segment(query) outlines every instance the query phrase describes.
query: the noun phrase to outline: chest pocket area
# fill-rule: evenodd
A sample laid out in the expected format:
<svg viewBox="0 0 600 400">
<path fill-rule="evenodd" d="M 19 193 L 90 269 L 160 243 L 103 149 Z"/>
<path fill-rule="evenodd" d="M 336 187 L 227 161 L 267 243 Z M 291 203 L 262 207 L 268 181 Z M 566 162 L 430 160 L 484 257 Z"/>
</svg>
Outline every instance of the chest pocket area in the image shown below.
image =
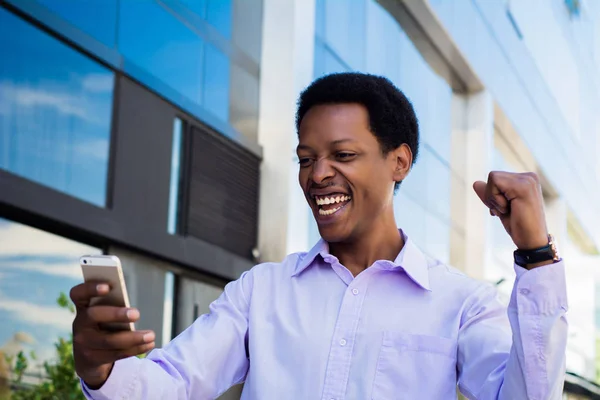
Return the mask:
<svg viewBox="0 0 600 400">
<path fill-rule="evenodd" d="M 385 330 L 378 358 L 372 396 L 372 400 L 408 399 L 455 399 L 457 374 L 456 369 L 457 346 L 455 341 L 447 338 L 390 331 Z"/>
</svg>

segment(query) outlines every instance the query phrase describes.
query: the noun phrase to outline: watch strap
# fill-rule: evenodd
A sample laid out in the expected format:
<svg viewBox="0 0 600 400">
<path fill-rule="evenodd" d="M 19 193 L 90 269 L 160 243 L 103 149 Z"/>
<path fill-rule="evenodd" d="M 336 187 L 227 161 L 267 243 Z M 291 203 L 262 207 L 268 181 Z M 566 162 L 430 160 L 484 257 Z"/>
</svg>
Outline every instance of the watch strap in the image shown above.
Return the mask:
<svg viewBox="0 0 600 400">
<path fill-rule="evenodd" d="M 536 249 L 528 250 L 521 250 L 519 249 L 514 252 L 514 262 L 518 265 L 524 267 L 529 265 L 552 260 L 556 261 L 559 259 L 553 237 L 549 234 L 549 241 L 547 245 Z"/>
</svg>

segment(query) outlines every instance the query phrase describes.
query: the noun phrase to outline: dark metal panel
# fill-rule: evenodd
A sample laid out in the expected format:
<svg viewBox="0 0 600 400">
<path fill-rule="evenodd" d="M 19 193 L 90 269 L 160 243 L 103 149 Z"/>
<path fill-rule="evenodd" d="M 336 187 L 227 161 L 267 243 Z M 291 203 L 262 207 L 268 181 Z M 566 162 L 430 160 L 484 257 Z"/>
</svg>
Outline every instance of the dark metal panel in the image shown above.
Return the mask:
<svg viewBox="0 0 600 400">
<path fill-rule="evenodd" d="M 226 280 L 237 279 L 242 273 L 253 266 L 252 262 L 216 246 L 195 238 L 169 235 L 165 231 L 140 233 L 141 228 L 118 220 L 110 210 L 100 208 L 48 187 L 43 186 L 0 169 L 0 216 L 62 236 L 98 247 L 105 247 L 111 244 L 119 244 L 174 263 Z"/>
<path fill-rule="evenodd" d="M 112 217 L 109 211 L 71 196 L 0 169 L 0 216 L 7 217 L 34 227 L 99 246 L 103 243 L 101 237 L 118 237 L 122 235 L 121 227 Z"/>
<path fill-rule="evenodd" d="M 190 155 L 191 161 L 187 172 L 189 188 L 185 226 L 185 233 L 221 247 L 241 256 L 250 259 L 257 242 L 259 172 L 261 160 L 238 146 L 198 127 L 192 127 L 190 141 Z"/>
<path fill-rule="evenodd" d="M 250 260 L 209 242 L 192 237 L 169 235 L 167 230 L 172 132 L 174 119 L 179 111 L 156 95 L 126 78 L 120 77 L 115 99 L 118 103 L 113 117 L 118 119 L 113 125 L 111 163 L 112 197 L 109 208 L 98 207 L 51 188 L 43 186 L 0 169 L 0 215 L 59 235 L 100 247 L 105 247 L 115 244 L 137 250 L 149 255 L 226 280 L 235 279 L 254 265 Z M 214 189 L 207 187 L 202 197 L 213 197 Z M 228 143 L 227 138 L 214 134 L 224 143 Z"/>
<path fill-rule="evenodd" d="M 119 80 L 119 93 L 116 120 L 117 131 L 113 164 L 112 200 L 113 210 L 119 220 L 139 228 L 142 231 L 166 232 L 168 215 L 172 133 L 175 114 L 172 107 L 140 86 L 121 76 Z"/>
</svg>

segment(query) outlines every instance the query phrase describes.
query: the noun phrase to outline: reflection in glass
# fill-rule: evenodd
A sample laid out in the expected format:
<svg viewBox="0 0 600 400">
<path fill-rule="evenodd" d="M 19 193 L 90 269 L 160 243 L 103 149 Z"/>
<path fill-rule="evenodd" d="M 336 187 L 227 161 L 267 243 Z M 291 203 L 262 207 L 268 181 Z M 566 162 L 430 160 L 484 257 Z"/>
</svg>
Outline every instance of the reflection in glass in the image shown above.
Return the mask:
<svg viewBox="0 0 600 400">
<path fill-rule="evenodd" d="M 224 36 L 229 39 L 231 39 L 232 29 L 232 22 L 233 0 L 202 0 L 207 3 L 206 20 L 212 25 Z M 247 2 L 249 0 L 243 0 Z"/>
<path fill-rule="evenodd" d="M 365 14 L 366 4 L 365 0 L 353 0 L 351 1 L 325 1 L 325 38 L 330 48 L 354 70 L 362 70 L 364 67 L 365 55 L 365 28 L 366 22 Z"/>
<path fill-rule="evenodd" d="M 154 85 L 156 77 L 195 103 L 202 104 L 202 58 L 204 43 L 194 32 L 158 3 L 153 1 L 120 1 L 120 10 L 118 44 L 120 52 L 140 68 L 149 72 L 150 76 L 146 77 L 138 77 L 143 83 L 156 90 L 161 90 Z"/>
<path fill-rule="evenodd" d="M 229 39 L 231 38 L 232 26 L 233 0 L 179 0 L 184 6 L 217 29 L 224 37 Z M 247 2 L 249 0 L 241 0 Z"/>
<path fill-rule="evenodd" d="M 333 53 L 317 38 L 315 41 L 314 71 L 315 77 L 318 78 L 318 77 L 337 72 L 343 72 L 350 71 L 350 68 L 348 67 Z"/>
<path fill-rule="evenodd" d="M 182 136 L 182 121 L 178 118 L 174 119 L 173 131 L 171 164 L 170 183 L 168 217 L 168 225 L 167 230 L 169 234 L 177 234 L 177 222 L 179 198 L 179 184 L 181 169 Z"/>
<path fill-rule="evenodd" d="M 59 337 L 69 337 L 73 315 L 57 306 L 56 301 L 61 292 L 68 295 L 70 288 L 83 280 L 78 260 L 82 254 L 101 254 L 100 250 L 36 229 L 0 218 L 0 322 L 0 357 L 13 356 L 22 350 L 28 355 L 32 350 L 37 357 L 25 378 L 25 382 L 33 382 L 40 377 L 43 372 L 42 364 L 55 356 L 54 344 Z M 0 370 L 0 379 L 5 371 Z"/>
<path fill-rule="evenodd" d="M 0 53 L 11 55 L 0 62 L 0 167 L 13 173 L 72 195 L 100 206 L 105 206 L 114 74 L 0 7 Z"/>
<path fill-rule="evenodd" d="M 212 45 L 207 44 L 205 47 L 205 57 L 203 89 L 203 107 L 222 120 L 227 122 L 229 114 L 229 96 L 230 90 L 229 86 L 230 78 L 230 64 L 229 59 Z"/>
<path fill-rule="evenodd" d="M 36 0 L 40 3 L 70 23 L 78 27 L 83 31 L 109 47 L 115 47 L 116 41 L 117 15 L 118 15 L 117 0 Z"/>
</svg>

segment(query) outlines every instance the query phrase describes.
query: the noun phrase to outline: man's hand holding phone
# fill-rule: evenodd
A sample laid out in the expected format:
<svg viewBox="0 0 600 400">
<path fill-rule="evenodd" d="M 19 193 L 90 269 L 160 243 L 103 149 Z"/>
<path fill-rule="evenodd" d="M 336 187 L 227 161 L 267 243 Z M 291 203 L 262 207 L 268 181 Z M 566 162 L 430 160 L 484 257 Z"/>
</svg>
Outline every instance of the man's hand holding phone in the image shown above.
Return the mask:
<svg viewBox="0 0 600 400">
<path fill-rule="evenodd" d="M 132 324 L 140 318 L 140 314 L 137 309 L 129 307 L 121 304 L 114 305 L 102 299 L 109 299 L 119 283 L 107 282 L 86 279 L 85 282 L 72 288 L 70 296 L 76 308 L 76 316 L 73 323 L 73 349 L 76 373 L 92 389 L 99 389 L 108 378 L 115 361 L 125 358 L 145 353 L 153 349 L 155 345 L 155 334 L 151 331 L 135 331 Z M 114 330 L 115 326 L 126 327 L 121 330 Z M 125 292 L 124 286 L 118 289 Z"/>
</svg>

